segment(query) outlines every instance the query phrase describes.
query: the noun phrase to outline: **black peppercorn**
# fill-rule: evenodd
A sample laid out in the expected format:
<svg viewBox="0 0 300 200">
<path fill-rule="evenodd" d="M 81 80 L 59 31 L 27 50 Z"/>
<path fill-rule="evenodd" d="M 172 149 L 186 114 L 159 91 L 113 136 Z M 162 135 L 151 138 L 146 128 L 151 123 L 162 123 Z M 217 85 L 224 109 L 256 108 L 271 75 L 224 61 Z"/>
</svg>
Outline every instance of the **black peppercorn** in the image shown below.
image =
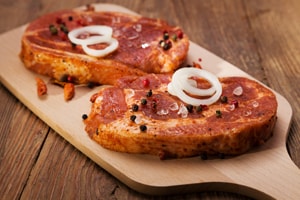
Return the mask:
<svg viewBox="0 0 300 200">
<path fill-rule="evenodd" d="M 132 107 L 132 111 L 136 112 L 137 110 L 138 112 L 139 106 L 137 104 L 133 104 Z"/>
<path fill-rule="evenodd" d="M 140 125 L 140 129 L 143 133 L 144 132 L 147 130 L 147 126 L 145 125 Z"/>
<path fill-rule="evenodd" d="M 169 39 L 169 35 L 166 31 L 166 33 L 164 33 L 163 38 L 164 40 L 168 40 Z"/>
<path fill-rule="evenodd" d="M 87 114 L 83 114 L 82 117 L 83 120 L 86 120 L 88 118 Z"/>
<path fill-rule="evenodd" d="M 49 29 L 52 35 L 57 35 L 58 33 L 58 32 L 57 28 L 53 25 L 51 25 L 53 24 L 49 25 Z"/>
<path fill-rule="evenodd" d="M 135 115 L 131 115 L 130 118 L 130 120 L 134 122 L 136 118 L 136 116 Z"/>
<path fill-rule="evenodd" d="M 146 105 L 147 104 L 147 100 L 145 99 L 141 99 L 141 103 L 142 105 Z"/>
<path fill-rule="evenodd" d="M 147 97 L 151 97 L 152 95 L 152 90 L 149 90 L 146 95 Z"/>
<path fill-rule="evenodd" d="M 220 101 L 221 99 L 221 103 L 227 103 L 228 101 L 228 100 L 227 96 L 221 96 Z"/>
<path fill-rule="evenodd" d="M 186 107 L 189 113 L 192 113 L 193 111 L 193 106 L 191 104 L 187 104 L 189 105 L 186 105 Z"/>
<path fill-rule="evenodd" d="M 221 118 L 222 116 L 222 112 L 220 110 L 216 110 L 216 116 L 217 118 Z"/>
<path fill-rule="evenodd" d="M 198 113 L 202 111 L 202 106 L 200 105 L 201 106 L 196 106 L 196 112 L 198 112 Z"/>
<path fill-rule="evenodd" d="M 69 32 L 67 27 L 63 24 L 60 25 L 60 30 L 66 34 L 68 34 L 68 32 Z"/>
</svg>

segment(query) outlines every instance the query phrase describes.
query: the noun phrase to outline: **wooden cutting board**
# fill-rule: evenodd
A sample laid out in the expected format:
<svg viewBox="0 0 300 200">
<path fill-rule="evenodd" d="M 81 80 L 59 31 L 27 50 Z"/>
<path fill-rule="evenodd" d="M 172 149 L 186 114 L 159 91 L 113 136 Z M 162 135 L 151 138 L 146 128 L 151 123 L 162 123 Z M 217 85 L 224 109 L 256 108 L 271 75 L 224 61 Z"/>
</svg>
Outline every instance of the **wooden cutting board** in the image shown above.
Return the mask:
<svg viewBox="0 0 300 200">
<path fill-rule="evenodd" d="M 90 89 L 77 86 L 75 98 L 69 102 L 64 102 L 63 89 L 48 82 L 48 94 L 44 99 L 37 98 L 35 77 L 40 76 L 25 69 L 19 58 L 21 36 L 25 28 L 23 26 L 0 35 L 1 44 L 0 51 L 1 59 L 0 80 L 11 92 L 33 112 L 69 142 L 103 168 L 130 187 L 140 192 L 150 194 L 167 194 L 198 191 L 218 190 L 239 193 L 261 199 L 297 199 L 300 195 L 300 171 L 290 158 L 286 148 L 286 140 L 292 115 L 292 110 L 290 105 L 284 97 L 274 91 L 279 104 L 278 111 L 278 119 L 273 136 L 266 144 L 243 155 L 231 158 L 222 159 L 202 160 L 198 157 L 192 158 L 160 161 L 158 157 L 146 155 L 135 155 L 110 151 L 101 147 L 90 139 L 85 132 L 81 114 L 89 113 L 90 107 L 89 97 L 96 92 L 98 88 Z M 239 69 L 196 44 L 191 42 L 187 63 L 191 63 L 201 57 L 203 67 L 219 76 L 242 76 L 254 79 Z M 97 4 L 95 9 L 100 10 L 120 11 L 130 13 L 134 13 L 123 7 L 110 4 Z M 45 80 L 50 80 L 46 77 L 41 77 Z"/>
</svg>

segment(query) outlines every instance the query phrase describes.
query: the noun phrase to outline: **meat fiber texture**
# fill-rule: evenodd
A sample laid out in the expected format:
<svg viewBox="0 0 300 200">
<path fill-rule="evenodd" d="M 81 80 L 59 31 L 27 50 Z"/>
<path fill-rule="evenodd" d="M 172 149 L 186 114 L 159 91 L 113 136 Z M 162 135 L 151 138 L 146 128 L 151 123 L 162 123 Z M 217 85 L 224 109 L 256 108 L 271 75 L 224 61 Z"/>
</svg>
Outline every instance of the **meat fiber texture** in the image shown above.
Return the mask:
<svg viewBox="0 0 300 200">
<path fill-rule="evenodd" d="M 97 93 L 91 97 L 92 105 L 90 113 L 85 121 L 86 130 L 90 137 L 105 148 L 116 151 L 130 153 L 134 153 L 158 155 L 161 159 L 170 158 L 180 158 L 204 155 L 237 155 L 245 153 L 255 146 L 265 143 L 272 135 L 276 121 L 277 103 L 276 98 L 272 91 L 253 80 L 240 77 L 228 77 L 219 79 L 222 85 L 222 96 L 227 96 L 227 103 L 220 100 L 209 106 L 198 105 L 202 108 L 189 106 L 167 92 L 167 85 L 171 79 L 171 75 L 160 75 L 150 74 L 142 77 L 125 77 L 119 80 L 114 86 L 104 87 Z M 237 87 L 241 87 L 243 92 L 235 96 L 234 91 Z M 200 81 L 197 85 L 205 84 Z M 145 79 L 149 83 L 145 86 Z M 188 109 L 188 113 L 181 112 Z"/>
<path fill-rule="evenodd" d="M 189 47 L 189 42 L 188 38 L 179 27 L 168 25 L 165 21 L 158 19 L 153 19 L 140 16 L 116 12 L 100 12 L 92 10 L 63 10 L 47 14 L 30 23 L 27 27 L 22 38 L 22 45 L 20 57 L 26 67 L 35 72 L 52 78 L 60 81 L 66 76 L 71 77 L 73 82 L 79 84 L 87 84 L 91 83 L 106 84 L 114 84 L 116 80 L 123 76 L 134 75 L 140 76 L 149 73 L 171 73 L 179 67 L 183 63 L 186 58 Z M 117 50 L 104 57 L 95 57 L 87 55 L 83 50 L 81 46 L 72 44 L 67 36 L 68 32 L 80 27 L 85 27 L 90 25 L 105 25 L 113 28 L 113 33 L 112 37 L 118 40 L 119 44 Z M 58 31 L 55 35 L 49 29 L 50 25 L 56 27 Z"/>
</svg>

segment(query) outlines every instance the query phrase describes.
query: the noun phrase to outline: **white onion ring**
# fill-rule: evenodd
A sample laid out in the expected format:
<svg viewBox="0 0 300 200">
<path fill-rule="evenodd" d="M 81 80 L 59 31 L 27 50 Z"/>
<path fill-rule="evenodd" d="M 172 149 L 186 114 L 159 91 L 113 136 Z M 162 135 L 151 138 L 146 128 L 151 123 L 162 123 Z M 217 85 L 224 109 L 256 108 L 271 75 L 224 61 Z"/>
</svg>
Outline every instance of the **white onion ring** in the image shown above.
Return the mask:
<svg viewBox="0 0 300 200">
<path fill-rule="evenodd" d="M 194 80 L 188 79 L 193 76 L 204 77 L 204 78 L 209 77 L 208 81 L 212 86 L 215 82 L 219 82 L 217 78 L 216 77 L 211 75 L 208 71 L 202 70 L 200 70 L 196 68 L 188 68 L 185 70 L 178 70 L 178 72 L 174 74 L 174 78 L 181 84 L 182 89 L 189 93 L 200 96 L 210 96 L 214 94 L 216 90 L 213 86 L 207 89 L 201 89 L 191 84 L 193 81 Z M 196 82 L 196 81 L 193 82 L 197 83 Z"/>
<path fill-rule="evenodd" d="M 116 39 L 112 38 L 112 34 L 113 30 L 112 28 L 108 26 L 96 25 L 91 25 L 93 26 L 89 26 L 78 28 L 73 30 L 68 33 L 68 36 L 71 42 L 78 45 L 81 45 L 84 52 L 89 55 L 91 56 L 98 57 L 102 57 L 114 51 L 118 48 L 119 43 Z M 102 49 L 93 49 L 88 46 L 89 45 L 99 44 L 100 43 L 105 43 L 109 45 L 106 48 Z M 85 33 L 94 34 L 100 34 L 98 35 L 94 35 L 83 39 L 79 39 L 78 36 Z"/>
<path fill-rule="evenodd" d="M 104 56 L 116 50 L 117 49 L 119 44 L 117 39 L 112 38 L 108 41 L 105 40 L 105 39 L 102 41 L 98 41 L 98 43 L 106 43 L 109 45 L 106 48 L 102 49 L 93 49 L 89 47 L 87 46 L 89 45 L 82 45 L 83 50 L 89 55 L 91 56 L 100 57 Z"/>
<path fill-rule="evenodd" d="M 190 104 L 194 106 L 205 105 L 209 105 L 217 101 L 220 97 L 222 93 L 222 86 L 217 77 L 213 74 L 209 72 L 202 69 L 194 68 L 181 68 L 176 71 L 173 75 L 172 80 L 168 85 L 168 92 L 173 95 L 177 96 L 179 99 L 188 104 Z M 192 76 L 195 76 L 204 78 L 205 79 L 212 84 L 212 87 L 208 89 L 200 89 L 193 86 L 188 80 L 188 78 Z M 186 94 L 184 91 L 188 92 L 191 94 L 201 96 L 211 96 L 205 99 L 200 99 L 192 97 Z M 213 94 L 210 93 L 212 92 Z M 206 94 L 211 94 L 209 95 Z"/>
<path fill-rule="evenodd" d="M 112 37 L 112 33 L 113 31 L 111 27 L 107 26 L 97 25 L 92 25 L 94 26 L 89 26 L 78 28 L 73 30 L 68 33 L 68 37 L 72 43 L 80 45 L 90 45 L 98 43 L 104 39 L 108 40 Z M 91 36 L 87 38 L 83 39 L 79 39 L 78 36 L 85 33 L 94 34 L 98 34 L 100 35 Z"/>
</svg>

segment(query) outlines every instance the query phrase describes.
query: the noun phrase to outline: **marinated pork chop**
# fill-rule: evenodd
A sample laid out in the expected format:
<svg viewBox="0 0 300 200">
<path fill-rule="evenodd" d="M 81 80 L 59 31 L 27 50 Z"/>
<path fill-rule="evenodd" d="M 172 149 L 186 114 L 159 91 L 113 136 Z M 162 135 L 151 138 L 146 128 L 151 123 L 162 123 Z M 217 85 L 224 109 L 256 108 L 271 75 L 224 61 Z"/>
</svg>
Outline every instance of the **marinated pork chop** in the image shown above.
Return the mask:
<svg viewBox="0 0 300 200">
<path fill-rule="evenodd" d="M 179 27 L 171 26 L 164 21 L 159 19 L 152 19 L 140 16 L 114 12 L 98 12 L 91 9 L 86 10 L 68 10 L 60 11 L 48 14 L 41 17 L 29 24 L 24 33 L 22 40 L 22 48 L 20 57 L 27 68 L 40 74 L 46 75 L 58 80 L 62 80 L 66 77 L 71 77 L 73 82 L 80 84 L 92 83 L 107 84 L 113 84 L 119 78 L 128 75 L 144 75 L 147 73 L 165 73 L 172 72 L 179 67 L 186 57 L 189 46 L 189 40 Z M 69 32 L 80 27 L 86 27 L 92 25 L 102 25 L 111 27 L 113 30 L 112 37 L 118 40 L 119 46 L 115 51 L 103 57 L 94 57 L 86 54 L 81 46 L 72 44 L 67 36 Z M 96 48 L 106 48 L 101 46 Z"/>
<path fill-rule="evenodd" d="M 255 81 L 246 78 L 234 77 L 220 78 L 222 89 L 222 96 L 218 101 L 208 106 L 203 105 L 193 106 L 182 103 L 177 97 L 170 95 L 167 91 L 167 85 L 171 79 L 171 75 L 158 75 L 150 74 L 142 77 L 125 77 L 118 81 L 116 86 L 104 87 L 96 94 L 91 97 L 92 105 L 91 112 L 85 122 L 86 130 L 90 137 L 104 147 L 115 151 L 131 153 L 137 153 L 158 155 L 162 158 L 180 158 L 201 155 L 236 155 L 244 153 L 254 146 L 262 144 L 270 138 L 276 121 L 277 102 L 275 96 L 271 91 Z M 241 88 L 242 92 L 236 96 L 234 92 L 236 88 Z M 198 84 L 208 84 L 200 80 Z"/>
</svg>

